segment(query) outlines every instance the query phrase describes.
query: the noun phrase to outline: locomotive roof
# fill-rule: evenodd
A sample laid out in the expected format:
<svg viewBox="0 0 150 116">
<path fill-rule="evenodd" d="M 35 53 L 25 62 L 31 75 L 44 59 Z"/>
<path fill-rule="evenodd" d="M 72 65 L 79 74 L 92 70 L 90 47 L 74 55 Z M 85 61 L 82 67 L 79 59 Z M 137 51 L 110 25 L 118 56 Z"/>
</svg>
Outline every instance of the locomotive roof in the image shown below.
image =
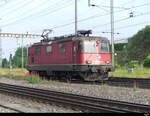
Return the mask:
<svg viewBox="0 0 150 116">
<path fill-rule="evenodd" d="M 58 43 L 70 41 L 81 40 L 96 40 L 109 41 L 108 39 L 104 37 L 92 36 L 79 36 L 81 37 L 77 36 L 79 37 L 69 36 L 71 37 L 55 37 L 47 39 L 40 40 L 42 41 L 34 44 L 32 45 L 42 45 L 54 43 Z"/>
</svg>

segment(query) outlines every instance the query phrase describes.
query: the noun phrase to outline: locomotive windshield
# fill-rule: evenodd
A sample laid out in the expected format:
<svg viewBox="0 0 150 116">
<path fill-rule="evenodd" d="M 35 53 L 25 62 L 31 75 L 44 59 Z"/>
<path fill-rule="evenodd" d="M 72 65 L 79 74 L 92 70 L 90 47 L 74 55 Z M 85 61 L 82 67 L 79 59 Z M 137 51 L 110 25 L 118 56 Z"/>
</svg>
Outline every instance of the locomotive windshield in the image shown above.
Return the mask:
<svg viewBox="0 0 150 116">
<path fill-rule="evenodd" d="M 81 41 L 79 44 L 79 48 L 81 52 L 88 53 L 97 53 L 97 50 L 95 41 Z"/>
<path fill-rule="evenodd" d="M 108 53 L 109 51 L 109 46 L 108 42 L 103 42 L 103 40 L 100 44 L 101 53 Z"/>
</svg>

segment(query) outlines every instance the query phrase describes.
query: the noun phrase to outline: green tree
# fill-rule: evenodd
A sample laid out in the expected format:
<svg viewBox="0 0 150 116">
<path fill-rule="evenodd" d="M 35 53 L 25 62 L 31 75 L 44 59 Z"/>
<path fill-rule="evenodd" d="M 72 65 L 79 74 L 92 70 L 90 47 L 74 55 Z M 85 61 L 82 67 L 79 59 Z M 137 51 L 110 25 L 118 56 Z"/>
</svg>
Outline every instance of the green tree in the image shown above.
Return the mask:
<svg viewBox="0 0 150 116">
<path fill-rule="evenodd" d="M 9 64 L 7 59 L 5 57 L 2 61 L 2 67 L 4 68 L 8 68 Z"/>
<path fill-rule="evenodd" d="M 128 57 L 130 61 L 132 60 L 136 60 L 142 62 L 143 62 L 145 57 L 148 56 L 149 52 L 150 54 L 150 26 L 146 26 L 145 28 L 140 31 L 135 35 L 129 39 L 128 46 L 127 44 Z"/>
<path fill-rule="evenodd" d="M 115 51 L 123 51 L 125 45 L 127 45 L 127 43 L 117 43 L 114 45 Z"/>
<path fill-rule="evenodd" d="M 116 55 L 115 56 L 115 64 L 117 67 L 120 66 L 125 66 L 123 65 L 127 64 L 127 53 L 126 49 L 127 43 L 118 43 L 114 45 Z"/>
<path fill-rule="evenodd" d="M 150 55 L 149 55 L 145 58 L 144 62 L 143 66 L 144 64 L 144 67 L 150 68 Z"/>
<path fill-rule="evenodd" d="M 17 48 L 17 49 L 14 56 L 13 55 L 12 62 L 12 66 L 16 68 L 21 68 L 22 66 L 22 48 Z M 24 55 L 23 53 L 24 64 L 24 67 L 28 66 L 27 65 L 27 48 L 24 47 L 23 50 Z"/>
</svg>

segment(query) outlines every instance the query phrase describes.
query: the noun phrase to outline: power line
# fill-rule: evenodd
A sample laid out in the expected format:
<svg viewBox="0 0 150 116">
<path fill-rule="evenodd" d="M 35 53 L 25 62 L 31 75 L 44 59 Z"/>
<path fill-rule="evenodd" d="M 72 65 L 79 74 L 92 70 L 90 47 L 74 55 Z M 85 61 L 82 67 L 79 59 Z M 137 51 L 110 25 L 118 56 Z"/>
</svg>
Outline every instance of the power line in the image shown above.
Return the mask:
<svg viewBox="0 0 150 116">
<path fill-rule="evenodd" d="M 141 13 L 143 14 L 133 16 L 132 18 L 138 17 L 140 16 L 149 15 L 150 14 L 150 10 L 149 12 Z M 125 18 L 113 21 L 116 23 L 130 19 L 131 19 L 131 17 L 126 17 L 128 18 Z M 111 23 L 110 22 L 103 24 L 94 26 L 93 28 L 105 26 Z"/>
<path fill-rule="evenodd" d="M 131 4 L 132 1 L 133 3 L 133 0 L 129 0 L 129 1 L 124 3 L 123 6 L 128 5 L 126 4 Z M 136 0 L 134 0 L 135 3 Z"/>
<path fill-rule="evenodd" d="M 80 22 L 86 21 L 91 19 L 100 17 L 105 16 L 110 14 L 105 14 L 103 15 L 95 15 L 79 20 L 77 21 Z M 68 26 L 75 23 L 73 20 L 72 22 L 60 25 L 52 27 L 52 29 L 56 28 L 60 28 Z M 13 22 L 12 22 L 1 26 L 4 27 L 14 24 L 16 21 L 18 24 L 18 21 L 25 19 L 31 16 L 32 18 L 31 14 L 30 16 L 20 19 L 17 20 Z M 134 7 L 134 8 L 141 7 L 145 6 L 150 4 L 150 3 L 144 3 L 146 4 L 142 4 Z M 124 9 L 124 10 L 117 11 L 114 13 L 118 13 L 126 10 L 128 9 Z M 121 21 L 128 19 L 129 18 L 124 18 L 126 19 L 116 20 L 120 22 Z M 104 26 L 108 24 L 110 23 L 107 23 L 107 24 L 97 25 L 100 26 Z M 52 13 L 56 11 L 58 10 L 53 11 Z M 48 14 L 47 12 L 46 16 Z M 70 1 L 71 0 L 69 0 L 69 1 Z M 42 13 L 42 15 L 43 15 L 43 14 Z M 97 27 L 97 26 L 96 25 L 96 27 Z"/>
<path fill-rule="evenodd" d="M 96 7 L 101 9 L 106 12 L 110 12 L 104 8 L 102 7 L 104 6 L 94 5 L 96 4 L 91 4 L 92 7 Z"/>
<path fill-rule="evenodd" d="M 128 41 L 128 38 L 124 39 L 114 40 L 116 42 L 125 40 Z"/>
<path fill-rule="evenodd" d="M 13 9 L 8 8 L 9 10 L 8 11 L 6 10 L 7 11 L 3 10 L 6 12 L 2 12 L 4 15 L 1 14 L 1 17 L 6 16 L 6 14 L 7 14 L 17 11 L 21 8 L 21 9 L 26 6 L 29 2 L 27 2 L 18 7 L 16 7 Z"/>
<path fill-rule="evenodd" d="M 75 23 L 74 21 L 72 22 L 61 25 L 53 27 L 52 29 L 65 27 Z M 115 23 L 116 23 L 126 20 L 130 19 L 130 17 L 125 18 L 121 19 L 115 21 Z M 150 12 L 147 12 L 139 15 L 137 15 L 133 17 L 132 18 L 136 17 L 150 14 Z M 88 18 L 77 21 L 80 22 L 91 19 L 93 17 L 88 17 Z M 95 27 L 104 26 L 109 24 L 111 23 L 105 23 L 107 24 L 98 25 L 94 27 L 95 29 Z M 116 29 L 116 28 L 115 27 L 115 29 Z"/>
<path fill-rule="evenodd" d="M 90 16 L 86 18 L 78 20 L 78 22 L 81 22 L 86 21 L 91 19 L 100 17 L 105 16 L 110 14 L 98 15 L 97 13 L 96 15 Z M 52 27 L 52 29 L 56 28 L 60 28 L 68 26 L 75 23 L 73 20 L 72 22 L 60 25 Z M 150 3 L 146 3 L 148 4 L 144 4 L 133 7 L 135 8 L 140 7 L 148 5 L 150 5 Z M 129 17 L 127 18 L 118 20 L 119 22 L 124 20 L 129 19 Z M 111 23 L 105 23 L 107 24 L 97 25 L 100 26 L 104 26 L 109 24 Z M 117 12 L 114 13 L 116 13 L 121 12 L 126 10 L 128 9 L 123 9 L 125 10 L 121 10 Z M 143 15 L 144 15 L 144 14 L 143 13 Z"/>
<path fill-rule="evenodd" d="M 147 21 L 143 22 L 135 24 L 124 26 L 115 28 L 115 30 L 122 29 L 124 29 L 137 26 L 145 24 L 150 23 L 150 21 Z M 99 33 L 97 30 L 96 33 Z M 106 29 L 106 31 L 107 31 L 107 30 Z"/>
<path fill-rule="evenodd" d="M 44 14 L 42 11 L 39 13 L 35 15 L 31 14 L 28 16 L 14 21 L 3 25 L 0 27 L 6 27 L 13 24 L 17 22 L 18 24 L 18 22 L 28 18 L 31 17 L 29 18 L 36 16 L 37 15 L 39 17 L 44 15 L 48 15 L 58 11 L 66 7 L 66 6 L 64 6 L 58 9 L 56 9 L 52 11 L 48 12 Z M 67 6 L 70 6 L 71 4 L 70 2 Z M 40 14 L 41 13 L 43 14 Z"/>
<path fill-rule="evenodd" d="M 34 14 L 30 12 L 33 11 L 34 9 L 39 9 L 39 7 L 38 7 L 39 5 L 31 9 L 29 9 L 29 11 L 26 12 L 31 14 L 30 15 L 26 17 L 30 17 L 30 16 L 33 16 Z M 36 13 L 35 13 L 36 15 L 44 12 L 44 10 L 41 11 Z M 47 10 L 49 8 L 49 9 L 52 9 L 52 6 L 51 7 L 48 6 L 45 10 Z M 10 20 L 5 20 L 5 22 L 7 21 L 8 23 Z M 46 2 L 43 3 L 43 4 L 46 4 Z M 21 13 L 25 15 L 25 13 Z M 64 1 L 64 0 L 61 0 L 61 1 Z M 11 21 L 12 21 L 12 18 L 11 18 Z M 36 7 L 38 7 L 38 8 L 36 8 Z M 57 6 L 57 3 L 56 3 Z M 41 4 L 40 5 L 41 6 Z M 19 11 L 19 9 L 18 10 Z M 48 2 L 48 1 L 47 2 Z M 60 2 L 60 1 L 59 1 Z M 54 4 L 55 5 L 55 4 Z M 41 7 L 40 7 L 41 8 Z M 7 16 L 7 15 L 6 16 Z M 17 21 L 18 21 L 18 20 Z"/>
<path fill-rule="evenodd" d="M 116 28 L 115 27 L 116 30 L 121 29 L 123 29 L 131 27 L 137 26 L 145 24 L 150 23 L 150 21 L 146 21 L 146 22 L 139 23 L 131 25 L 124 26 Z"/>
<path fill-rule="evenodd" d="M 116 28 L 115 27 L 116 31 L 118 29 L 127 29 L 128 28 L 137 26 L 142 25 L 148 23 L 150 23 L 150 21 L 146 21 L 144 22 L 131 25 L 124 26 Z M 121 39 L 119 40 L 115 40 L 115 41 L 128 40 L 126 39 Z M 98 33 L 100 32 L 95 32 Z"/>
</svg>

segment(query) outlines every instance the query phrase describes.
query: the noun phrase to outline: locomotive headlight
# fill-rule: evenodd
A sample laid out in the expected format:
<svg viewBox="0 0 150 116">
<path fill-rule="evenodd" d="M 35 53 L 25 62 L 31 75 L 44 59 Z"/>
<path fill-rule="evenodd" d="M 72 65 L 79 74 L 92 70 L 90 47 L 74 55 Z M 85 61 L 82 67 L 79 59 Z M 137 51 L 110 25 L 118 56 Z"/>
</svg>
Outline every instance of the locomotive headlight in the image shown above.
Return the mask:
<svg viewBox="0 0 150 116">
<path fill-rule="evenodd" d="M 110 61 L 106 61 L 107 64 L 110 64 Z"/>
<path fill-rule="evenodd" d="M 92 61 L 88 60 L 87 59 L 86 64 L 92 64 Z"/>
</svg>

